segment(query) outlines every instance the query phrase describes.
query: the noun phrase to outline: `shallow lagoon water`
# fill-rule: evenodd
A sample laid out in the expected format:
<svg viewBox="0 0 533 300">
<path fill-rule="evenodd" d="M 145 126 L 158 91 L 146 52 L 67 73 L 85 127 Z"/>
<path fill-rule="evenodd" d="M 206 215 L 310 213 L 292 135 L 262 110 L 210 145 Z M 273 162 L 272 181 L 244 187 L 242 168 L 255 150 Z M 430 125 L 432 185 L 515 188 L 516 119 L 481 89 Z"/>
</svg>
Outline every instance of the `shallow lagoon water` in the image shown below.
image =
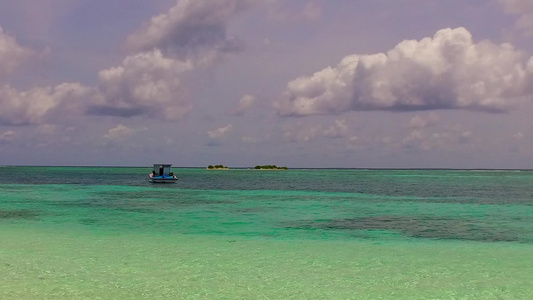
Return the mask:
<svg viewBox="0 0 533 300">
<path fill-rule="evenodd" d="M 147 182 L 148 168 L 116 168 L 2 167 L 0 171 L 0 282 L 0 299 L 357 299 L 527 299 L 533 292 L 529 278 L 533 272 L 533 171 L 386 170 L 295 170 L 281 171 L 174 169 L 180 179 L 176 185 L 154 185 Z"/>
</svg>

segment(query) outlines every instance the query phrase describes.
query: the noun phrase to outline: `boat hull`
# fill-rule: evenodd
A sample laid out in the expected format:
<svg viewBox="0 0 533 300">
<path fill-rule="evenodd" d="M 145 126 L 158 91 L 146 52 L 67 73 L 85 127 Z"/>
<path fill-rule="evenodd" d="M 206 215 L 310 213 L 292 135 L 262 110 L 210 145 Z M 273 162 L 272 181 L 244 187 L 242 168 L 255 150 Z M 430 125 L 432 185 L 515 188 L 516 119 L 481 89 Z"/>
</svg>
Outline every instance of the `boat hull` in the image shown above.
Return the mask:
<svg viewBox="0 0 533 300">
<path fill-rule="evenodd" d="M 175 175 L 171 176 L 153 176 L 153 174 L 149 174 L 150 180 L 150 182 L 155 183 L 173 183 L 177 182 L 178 178 Z"/>
</svg>

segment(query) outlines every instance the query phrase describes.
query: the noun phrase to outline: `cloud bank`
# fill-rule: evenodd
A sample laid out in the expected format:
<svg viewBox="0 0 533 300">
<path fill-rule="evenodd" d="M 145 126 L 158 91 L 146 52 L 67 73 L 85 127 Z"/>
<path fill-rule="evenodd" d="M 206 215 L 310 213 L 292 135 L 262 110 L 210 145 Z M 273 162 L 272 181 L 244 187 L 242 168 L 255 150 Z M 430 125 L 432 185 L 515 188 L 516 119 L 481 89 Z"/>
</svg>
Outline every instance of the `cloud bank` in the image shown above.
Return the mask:
<svg viewBox="0 0 533 300">
<path fill-rule="evenodd" d="M 239 13 L 261 1 L 239 0 L 207 1 L 208 0 L 180 1 L 167 12 L 153 18 L 147 24 L 127 38 L 127 47 L 132 53 L 123 59 L 120 65 L 103 70 L 98 73 L 98 86 L 93 88 L 74 83 L 63 83 L 53 87 L 35 87 L 25 91 L 19 91 L 8 85 L 0 86 L 0 124 L 15 125 L 42 124 L 57 117 L 86 114 L 124 117 L 143 116 L 167 120 L 177 120 L 193 108 L 191 95 L 205 74 L 228 54 L 242 49 L 242 44 L 238 39 L 226 36 L 227 23 Z M 7 34 L 0 27 L 0 80 L 34 52 L 19 45 L 13 37 Z"/>
<path fill-rule="evenodd" d="M 369 55 L 360 55 L 356 54 L 345 57 L 337 66 L 326 68 L 308 77 L 301 77 L 289 82 L 281 98 L 274 102 L 274 106 L 280 115 L 299 116 L 318 114 L 337 114 L 347 111 L 360 110 L 409 111 L 443 109 L 460 109 L 495 112 L 507 110 L 509 100 L 519 97 L 531 96 L 532 92 L 528 87 L 533 77 L 533 57 L 528 60 L 523 53 L 515 49 L 509 44 L 498 45 L 488 41 L 474 42 L 470 33 L 464 28 L 439 30 L 434 36 L 419 40 L 405 40 L 388 52 Z"/>
</svg>

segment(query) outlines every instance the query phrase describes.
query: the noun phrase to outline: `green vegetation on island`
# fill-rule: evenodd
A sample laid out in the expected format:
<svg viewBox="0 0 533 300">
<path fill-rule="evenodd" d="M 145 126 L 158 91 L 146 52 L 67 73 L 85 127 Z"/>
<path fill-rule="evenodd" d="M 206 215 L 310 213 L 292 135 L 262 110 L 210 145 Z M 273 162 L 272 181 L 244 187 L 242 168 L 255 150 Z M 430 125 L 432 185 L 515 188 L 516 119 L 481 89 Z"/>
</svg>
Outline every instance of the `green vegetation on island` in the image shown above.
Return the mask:
<svg viewBox="0 0 533 300">
<path fill-rule="evenodd" d="M 207 169 L 212 170 L 218 170 L 223 169 L 225 170 L 230 169 L 226 166 L 222 165 L 209 165 L 207 168 Z"/>
<path fill-rule="evenodd" d="M 262 170 L 287 170 L 288 168 L 284 166 L 282 167 L 278 167 L 275 165 L 258 165 L 253 169 Z"/>
</svg>

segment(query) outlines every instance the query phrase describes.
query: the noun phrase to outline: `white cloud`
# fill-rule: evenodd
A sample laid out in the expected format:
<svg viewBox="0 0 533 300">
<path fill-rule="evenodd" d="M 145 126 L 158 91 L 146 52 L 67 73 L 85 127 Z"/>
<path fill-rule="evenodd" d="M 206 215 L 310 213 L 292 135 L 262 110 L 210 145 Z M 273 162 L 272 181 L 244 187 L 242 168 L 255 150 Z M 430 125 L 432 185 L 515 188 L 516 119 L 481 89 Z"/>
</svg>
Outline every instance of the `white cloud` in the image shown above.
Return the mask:
<svg viewBox="0 0 533 300">
<path fill-rule="evenodd" d="M 334 138 L 346 137 L 348 133 L 348 127 L 346 123 L 346 120 L 342 119 L 337 119 L 339 120 L 335 120 L 335 124 L 323 130 L 323 134 L 327 137 Z"/>
<path fill-rule="evenodd" d="M 100 71 L 98 75 L 99 85 L 94 89 L 84 87 L 78 84 L 64 83 L 54 87 L 36 87 L 26 91 L 19 91 L 9 86 L 0 87 L 0 124 L 19 125 L 44 123 L 53 115 L 61 117 L 84 114 L 130 117 L 142 115 L 163 120 L 174 120 L 179 119 L 192 109 L 191 95 L 206 73 L 228 52 L 239 50 L 242 45 L 239 41 L 226 35 L 226 24 L 240 12 L 262 1 L 256 0 L 228 0 L 218 1 L 196 0 L 184 0 L 178 2 L 169 12 L 155 17 L 143 28 L 129 37 L 128 42 L 131 51 L 139 51 L 126 57 L 121 65 Z M 4 33 L 0 27 L 0 75 L 12 71 L 21 60 L 32 52 L 20 47 L 12 37 Z M 252 105 L 250 101 L 242 105 Z M 67 112 L 59 116 L 58 112 Z"/>
<path fill-rule="evenodd" d="M 63 83 L 54 87 L 40 87 L 34 88 L 21 92 L 7 85 L 0 86 L 0 124 L 11 125 L 17 125 L 40 124 L 48 122 L 54 122 L 59 119 L 64 119 L 68 118 L 72 115 L 82 115 L 83 111 L 83 107 L 82 100 L 90 95 L 92 90 L 78 83 Z"/>
<path fill-rule="evenodd" d="M 120 66 L 101 71 L 99 75 L 100 84 L 99 88 L 100 94 L 97 102 L 88 111 L 93 114 L 127 117 L 142 115 L 160 119 L 175 120 L 179 119 L 192 109 L 191 94 L 202 77 L 228 53 L 239 50 L 242 45 L 237 39 L 227 36 L 226 31 L 227 23 L 236 15 L 259 1 L 245 0 L 224 0 L 218 1 L 196 0 L 181 0 L 167 12 L 153 18 L 143 28 L 129 36 L 127 43 L 130 50 L 136 53 L 126 57 Z"/>
<path fill-rule="evenodd" d="M 94 94 L 94 90 L 77 83 L 62 83 L 55 86 L 35 87 L 22 91 L 20 91 L 10 85 L 6 85 L 0 86 L 0 124 L 7 125 L 18 125 L 41 124 L 49 122 L 56 122 L 61 119 L 67 119 L 72 116 L 81 116 L 84 112 L 84 106 L 88 101 L 89 97 Z M 20 46 L 14 38 L 6 33 L 0 27 L 0 78 L 5 75 L 13 71 L 20 63 L 34 55 L 34 51 Z"/>
<path fill-rule="evenodd" d="M 145 27 L 128 37 L 128 47 L 134 51 L 146 51 L 155 48 L 178 55 L 182 57 L 191 54 L 190 50 L 197 51 L 206 48 L 223 52 L 236 50 L 242 47 L 239 41 L 226 35 L 226 23 L 234 16 L 250 7 L 256 1 L 248 0 L 220 0 L 216 1 L 204 0 L 181 0 L 166 13 L 153 17 Z"/>
<path fill-rule="evenodd" d="M 436 117 L 430 114 L 430 115 L 422 119 L 429 120 L 429 123 L 424 122 L 415 124 L 421 126 L 412 126 L 414 118 L 413 117 L 409 123 L 410 131 L 400 140 L 398 142 L 389 138 L 387 145 L 392 148 L 402 147 L 403 149 L 427 151 L 431 150 L 452 151 L 457 151 L 459 147 L 469 147 L 477 140 L 472 131 L 463 129 L 461 125 L 457 124 L 453 126 L 436 126 L 438 121 L 440 121 L 440 117 Z"/>
<path fill-rule="evenodd" d="M 236 114 L 239 115 L 241 115 L 255 103 L 257 99 L 256 96 L 248 94 L 244 95 L 240 98 Z"/>
<path fill-rule="evenodd" d="M 519 97 L 531 96 L 532 91 L 525 88 L 533 77 L 533 59 L 527 67 L 525 55 L 508 44 L 497 45 L 489 41 L 474 43 L 470 33 L 464 28 L 439 30 L 432 38 L 425 38 L 419 41 L 411 40 L 404 41 L 388 52 L 369 55 L 351 55 L 344 58 L 337 66 L 325 68 L 309 77 L 300 77 L 288 83 L 286 91 L 274 105 L 280 115 L 338 114 L 349 110 L 374 110 L 405 111 L 443 109 L 461 109 L 487 111 L 501 111 L 507 108 L 509 100 Z"/>
<path fill-rule="evenodd" d="M 515 14 L 519 16 L 519 18 L 516 22 L 516 28 L 523 31 L 528 35 L 533 36 L 533 1 L 529 0 L 498 0 L 504 7 L 506 12 L 511 14 Z"/>
<path fill-rule="evenodd" d="M 329 126 L 325 126 L 321 124 L 309 124 L 301 122 L 294 124 L 289 125 L 284 128 L 284 137 L 286 141 L 291 142 L 308 142 L 314 139 L 319 137 L 336 138 L 347 138 L 350 132 L 347 123 L 346 125 L 346 120 L 342 119 L 334 120 L 334 124 Z"/>
<path fill-rule="evenodd" d="M 285 129 L 284 136 L 285 140 L 289 142 L 308 142 L 315 138 L 319 134 L 322 129 L 322 125 L 309 126 L 305 126 L 299 125 L 289 129 Z"/>
<path fill-rule="evenodd" d="M 13 140 L 16 136 L 16 133 L 13 131 L 7 131 L 0 134 L 0 144 L 6 144 Z"/>
<path fill-rule="evenodd" d="M 208 134 L 211 139 L 215 139 L 220 138 L 228 134 L 233 129 L 233 125 L 231 124 L 227 124 L 229 125 L 215 129 L 211 131 L 208 131 Z"/>
<path fill-rule="evenodd" d="M 128 117 L 136 115 L 146 114 L 152 117 L 168 119 L 178 119 L 191 109 L 191 105 L 188 100 L 189 89 L 184 82 L 194 68 L 193 63 L 189 61 L 183 61 L 166 57 L 157 49 L 152 51 L 126 57 L 120 66 L 100 71 L 99 76 L 100 83 L 99 87 L 100 97 L 94 106 L 90 108 L 90 113 L 96 114 Z"/>
<path fill-rule="evenodd" d="M 434 126 L 440 121 L 441 117 L 437 114 L 433 112 L 425 116 L 423 116 L 417 115 L 410 119 L 408 127 L 412 128 L 416 128 L 420 129 L 428 127 Z"/>
<path fill-rule="evenodd" d="M 33 51 L 22 46 L 17 43 L 16 39 L 8 34 L 0 27 L 0 79 L 10 73 L 23 61 L 33 54 Z"/>
<path fill-rule="evenodd" d="M 518 140 L 522 140 L 524 138 L 524 134 L 522 132 L 518 132 L 514 134 L 513 137 Z"/>
<path fill-rule="evenodd" d="M 289 115 L 307 115 L 327 113 L 337 113 L 350 107 L 351 88 L 354 74 L 354 70 L 358 63 L 359 59 L 356 55 L 344 58 L 335 68 L 329 67 L 313 74 L 311 77 L 300 77 L 288 83 L 287 90 L 280 101 L 275 102 L 275 107 L 279 113 Z"/>
<path fill-rule="evenodd" d="M 135 131 L 134 130 L 123 125 L 119 124 L 119 125 L 115 127 L 110 129 L 106 135 L 104 135 L 104 138 L 110 140 L 117 140 L 126 138 L 133 135 Z"/>
<path fill-rule="evenodd" d="M 470 133 L 464 133 L 458 136 L 453 134 L 450 132 L 428 132 L 422 129 L 413 129 L 401 142 L 402 147 L 407 149 L 428 151 L 434 149 L 440 149 L 442 150 L 453 145 L 456 145 L 461 142 L 462 137 L 465 141 L 466 144 L 466 140 L 470 135 Z"/>
</svg>

